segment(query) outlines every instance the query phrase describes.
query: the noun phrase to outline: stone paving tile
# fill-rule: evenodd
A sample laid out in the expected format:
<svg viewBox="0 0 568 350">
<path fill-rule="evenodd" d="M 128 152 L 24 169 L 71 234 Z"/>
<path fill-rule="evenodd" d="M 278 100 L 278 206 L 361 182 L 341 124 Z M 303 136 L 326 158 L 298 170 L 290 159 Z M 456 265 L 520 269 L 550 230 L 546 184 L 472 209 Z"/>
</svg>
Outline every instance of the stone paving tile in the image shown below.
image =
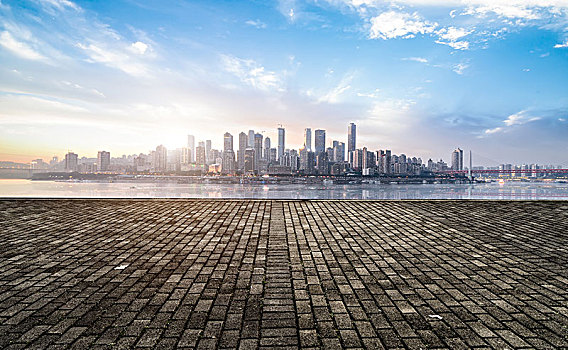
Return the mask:
<svg viewBox="0 0 568 350">
<path fill-rule="evenodd" d="M 185 348 L 197 349 L 322 348 L 414 349 L 457 348 L 568 348 L 568 202 L 476 201 L 273 201 L 251 200 L 0 200 L 0 348 L 76 349 Z"/>
</svg>

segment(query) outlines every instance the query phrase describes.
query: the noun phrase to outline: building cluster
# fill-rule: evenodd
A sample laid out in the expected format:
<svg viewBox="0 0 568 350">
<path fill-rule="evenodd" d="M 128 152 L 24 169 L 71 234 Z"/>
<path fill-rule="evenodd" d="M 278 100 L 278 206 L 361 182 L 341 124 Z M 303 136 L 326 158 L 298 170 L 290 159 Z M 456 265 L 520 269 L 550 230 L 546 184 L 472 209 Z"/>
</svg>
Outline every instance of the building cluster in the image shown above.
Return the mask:
<svg viewBox="0 0 568 350">
<path fill-rule="evenodd" d="M 111 158 L 110 152 L 100 150 L 96 158 L 79 157 L 76 153 L 68 152 L 61 161 L 55 156 L 48 164 L 39 159 L 32 161 L 31 169 L 88 173 L 102 172 L 156 174 L 213 174 L 258 176 L 267 175 L 360 175 L 364 176 L 383 175 L 401 176 L 465 170 L 463 150 L 458 148 L 452 152 L 450 166 L 442 160 L 436 161 L 429 159 L 424 165 L 421 158 L 411 157 L 404 154 L 395 155 L 389 150 L 371 150 L 366 147 L 357 148 L 357 126 L 351 122 L 348 127 L 346 143 L 336 140 L 326 140 L 326 130 L 306 128 L 304 132 L 303 145 L 299 150 L 286 148 L 286 130 L 282 127 L 278 127 L 276 145 L 270 138 L 252 130 L 239 133 L 237 141 L 229 132 L 224 133 L 222 150 L 213 149 L 211 139 L 197 142 L 193 135 L 187 135 L 187 142 L 185 147 L 169 150 L 161 144 L 147 154 L 142 154 Z M 535 164 L 516 166 L 509 164 L 504 164 L 494 169 L 501 170 L 519 170 L 513 175 L 524 176 L 534 175 L 536 169 L 557 168 L 552 166 L 540 166 Z M 473 167 L 472 170 L 479 170 L 483 167 Z"/>
</svg>

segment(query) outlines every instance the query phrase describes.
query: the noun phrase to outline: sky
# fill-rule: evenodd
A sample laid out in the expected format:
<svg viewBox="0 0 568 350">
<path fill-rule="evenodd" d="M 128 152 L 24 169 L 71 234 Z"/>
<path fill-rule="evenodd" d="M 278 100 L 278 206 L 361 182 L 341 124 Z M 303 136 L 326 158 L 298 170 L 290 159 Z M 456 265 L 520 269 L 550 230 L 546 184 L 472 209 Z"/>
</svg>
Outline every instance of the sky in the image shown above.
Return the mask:
<svg viewBox="0 0 568 350">
<path fill-rule="evenodd" d="M 195 135 L 197 141 L 211 138 L 214 148 L 222 148 L 223 132 L 231 132 L 237 145 L 239 132 L 253 129 L 276 141 L 279 124 L 286 128 L 286 148 L 301 148 L 304 128 L 326 129 L 328 145 L 335 139 L 346 143 L 348 123 L 357 123 L 357 146 L 372 149 L 391 149 L 393 153 L 449 161 L 451 152 L 457 147 L 474 153 L 474 165 L 518 164 L 529 163 L 568 165 L 568 0 L 314 0 L 250 1 L 82 0 L 0 0 L 0 159 L 25 162 L 38 158 L 47 159 L 70 151 L 93 158 L 100 149 L 115 155 L 147 153 L 161 143 L 170 149 L 184 147 L 189 133 Z"/>
</svg>

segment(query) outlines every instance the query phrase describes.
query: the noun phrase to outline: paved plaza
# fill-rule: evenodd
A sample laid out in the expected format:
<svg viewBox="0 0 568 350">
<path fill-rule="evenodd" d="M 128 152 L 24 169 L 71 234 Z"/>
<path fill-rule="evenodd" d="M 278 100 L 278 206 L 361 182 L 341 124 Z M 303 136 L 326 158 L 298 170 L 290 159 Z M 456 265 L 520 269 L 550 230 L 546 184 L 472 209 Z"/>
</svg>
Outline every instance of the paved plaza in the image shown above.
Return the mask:
<svg viewBox="0 0 568 350">
<path fill-rule="evenodd" d="M 495 348 L 504 349 L 537 348 L 568 348 L 568 202 L 478 201 L 291 201 L 235 200 L 0 200 L 0 349 L 39 348 L 116 349 L 145 348 L 251 349 L 262 348 L 357 348 L 378 349 Z"/>
</svg>

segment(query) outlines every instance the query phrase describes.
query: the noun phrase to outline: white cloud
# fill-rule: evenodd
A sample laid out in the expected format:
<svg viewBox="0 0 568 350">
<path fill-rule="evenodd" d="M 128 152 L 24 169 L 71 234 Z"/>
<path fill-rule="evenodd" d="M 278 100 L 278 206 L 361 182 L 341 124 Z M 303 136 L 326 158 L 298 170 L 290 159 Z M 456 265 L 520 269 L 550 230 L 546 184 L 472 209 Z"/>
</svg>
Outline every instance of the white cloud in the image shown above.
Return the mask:
<svg viewBox="0 0 568 350">
<path fill-rule="evenodd" d="M 460 39 L 471 34 L 474 30 L 467 30 L 463 28 L 447 27 L 448 28 L 443 28 L 435 32 L 437 33 L 439 39 L 435 41 L 437 43 L 447 45 L 457 50 L 467 50 L 469 47 L 469 42 Z"/>
<path fill-rule="evenodd" d="M 109 48 L 103 43 L 91 43 L 87 44 L 77 43 L 76 46 L 84 51 L 88 57 L 87 61 L 91 63 L 101 63 L 105 65 L 122 71 L 130 75 L 138 77 L 148 76 L 149 72 L 149 68 L 144 64 L 136 60 L 127 53 L 127 52 L 132 50 L 132 46 L 123 49 Z M 137 47 L 136 50 L 140 51 L 141 47 Z"/>
<path fill-rule="evenodd" d="M 130 47 L 131 52 L 133 52 L 137 54 L 144 55 L 149 48 L 150 47 L 146 44 L 140 41 L 138 41 L 136 42 L 131 44 Z"/>
<path fill-rule="evenodd" d="M 452 70 L 459 75 L 463 75 L 465 70 L 468 68 L 469 68 L 469 64 L 465 63 L 459 63 L 455 65 L 454 65 Z"/>
<path fill-rule="evenodd" d="M 0 45 L 7 49 L 18 56 L 25 59 L 32 60 L 42 60 L 46 58 L 41 54 L 35 50 L 26 43 L 18 40 L 8 31 L 4 31 L 0 33 Z"/>
<path fill-rule="evenodd" d="M 392 11 L 388 11 L 370 19 L 371 25 L 369 36 L 370 39 L 382 39 L 386 40 L 400 37 L 405 38 L 412 38 L 419 34 L 425 34 L 434 32 L 438 24 L 434 22 L 430 22 L 422 19 L 417 13 L 410 14 L 406 13 Z"/>
<path fill-rule="evenodd" d="M 486 129 L 483 134 L 489 135 L 502 132 L 506 132 L 510 128 L 514 126 L 522 125 L 530 122 L 540 120 L 540 117 L 532 117 L 528 116 L 526 111 L 522 111 L 515 114 L 508 116 L 503 122 L 504 126 L 495 127 L 495 128 Z"/>
<path fill-rule="evenodd" d="M 266 23 L 263 22 L 257 19 L 258 20 L 248 20 L 244 23 L 246 24 L 255 27 L 259 29 L 263 29 L 267 27 Z"/>
<path fill-rule="evenodd" d="M 266 91 L 273 90 L 283 91 L 282 83 L 280 78 L 276 72 L 264 70 L 265 68 L 252 59 L 243 59 L 228 55 L 221 55 L 222 64 L 225 71 L 231 73 L 237 77 L 243 82 L 257 89 Z"/>
<path fill-rule="evenodd" d="M 557 44 L 553 47 L 556 48 L 568 48 L 568 39 L 566 39 L 563 43 L 559 44 Z"/>
<path fill-rule="evenodd" d="M 328 103 L 332 104 L 340 102 L 340 96 L 352 88 L 350 84 L 355 74 L 347 74 L 339 83 L 338 85 L 320 97 L 318 98 L 317 102 L 320 103 L 325 102 L 323 103 Z"/>
<path fill-rule="evenodd" d="M 362 97 L 366 97 L 374 99 L 378 98 L 380 95 L 380 89 L 376 89 L 372 92 L 368 93 L 357 93 L 357 96 Z"/>
<path fill-rule="evenodd" d="M 474 15 L 482 17 L 486 16 L 491 13 L 501 17 L 512 19 L 516 19 L 535 20 L 540 18 L 540 16 L 537 12 L 523 4 L 491 4 L 484 6 L 470 7 L 463 13 L 465 14 Z"/>
<path fill-rule="evenodd" d="M 402 58 L 403 61 L 412 61 L 422 63 L 428 63 L 428 60 L 424 58 L 420 57 L 408 57 L 406 58 Z"/>
</svg>

